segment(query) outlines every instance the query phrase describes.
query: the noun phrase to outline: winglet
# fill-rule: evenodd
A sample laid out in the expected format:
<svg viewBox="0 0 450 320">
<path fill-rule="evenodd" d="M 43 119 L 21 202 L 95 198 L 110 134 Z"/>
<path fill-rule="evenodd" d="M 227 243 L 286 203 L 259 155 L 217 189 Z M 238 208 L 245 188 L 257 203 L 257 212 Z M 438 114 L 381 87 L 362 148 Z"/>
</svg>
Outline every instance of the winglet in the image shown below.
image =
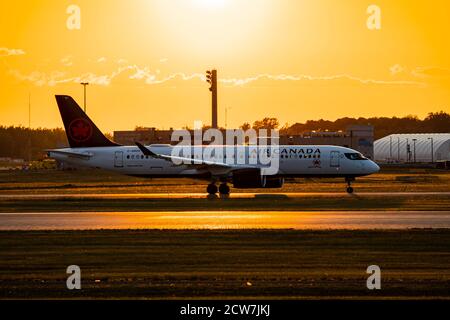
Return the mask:
<svg viewBox="0 0 450 320">
<path fill-rule="evenodd" d="M 149 156 L 155 158 L 159 158 L 159 155 L 158 155 L 147 148 L 142 144 L 139 142 L 135 141 L 135 143 L 137 146 L 145 156 Z"/>
</svg>

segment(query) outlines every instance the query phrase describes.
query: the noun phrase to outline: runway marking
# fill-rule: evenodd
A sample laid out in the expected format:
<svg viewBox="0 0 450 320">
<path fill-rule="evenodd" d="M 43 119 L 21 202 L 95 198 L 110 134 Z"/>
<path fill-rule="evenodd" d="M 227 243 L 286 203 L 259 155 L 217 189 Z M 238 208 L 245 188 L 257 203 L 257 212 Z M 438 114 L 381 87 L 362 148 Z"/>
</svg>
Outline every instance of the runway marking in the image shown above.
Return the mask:
<svg viewBox="0 0 450 320">
<path fill-rule="evenodd" d="M 450 211 L 349 211 L 345 212 L 333 211 L 314 212 L 282 211 L 254 212 L 239 211 L 175 212 L 65 212 L 57 213 L 53 212 L 41 213 L 36 212 L 26 213 L 0 213 L 0 230 L 50 230 L 113 229 L 395 229 L 418 228 L 450 228 Z"/>
</svg>

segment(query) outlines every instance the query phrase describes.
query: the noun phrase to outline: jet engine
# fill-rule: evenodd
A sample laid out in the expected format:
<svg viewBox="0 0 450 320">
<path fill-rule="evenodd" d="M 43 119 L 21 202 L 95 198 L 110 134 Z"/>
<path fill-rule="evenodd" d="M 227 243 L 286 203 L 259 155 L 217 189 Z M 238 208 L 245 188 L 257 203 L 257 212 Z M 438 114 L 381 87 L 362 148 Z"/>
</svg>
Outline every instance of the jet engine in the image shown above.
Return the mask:
<svg viewBox="0 0 450 320">
<path fill-rule="evenodd" d="M 233 173 L 232 179 L 234 188 L 239 188 L 243 189 L 248 188 L 264 188 L 266 184 L 266 177 L 262 176 L 259 169 L 255 170 L 251 169 L 252 170 L 241 170 Z"/>
<path fill-rule="evenodd" d="M 264 187 L 265 188 L 282 188 L 284 184 L 284 178 L 274 177 L 266 177 L 266 183 Z"/>
<path fill-rule="evenodd" d="M 284 185 L 284 180 L 283 178 L 267 176 L 262 176 L 259 169 L 255 170 L 243 170 L 233 173 L 233 177 L 232 179 L 234 188 L 248 189 L 249 188 L 280 188 Z"/>
</svg>

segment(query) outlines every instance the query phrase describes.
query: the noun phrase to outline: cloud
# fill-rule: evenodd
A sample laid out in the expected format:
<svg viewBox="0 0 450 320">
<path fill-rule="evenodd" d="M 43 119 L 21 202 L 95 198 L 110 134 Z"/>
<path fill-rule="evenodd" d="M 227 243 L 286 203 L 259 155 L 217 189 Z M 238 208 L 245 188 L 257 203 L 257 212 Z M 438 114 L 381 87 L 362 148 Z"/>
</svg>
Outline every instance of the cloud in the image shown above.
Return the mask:
<svg viewBox="0 0 450 320">
<path fill-rule="evenodd" d="M 155 84 L 160 84 L 171 81 L 177 79 L 179 79 L 185 81 L 196 79 L 198 79 L 202 81 L 205 81 L 205 76 L 202 74 L 198 73 L 190 74 L 180 73 L 177 73 L 170 75 L 160 79 L 157 79 L 156 75 L 151 74 L 146 78 L 145 83 L 150 85 Z"/>
<path fill-rule="evenodd" d="M 327 76 L 294 75 L 281 74 L 277 75 L 265 74 L 261 74 L 255 76 L 243 78 L 222 78 L 218 80 L 221 83 L 236 86 L 241 86 L 261 80 L 284 81 L 330 81 L 343 79 L 361 83 L 361 84 L 374 85 L 416 85 L 424 86 L 423 82 L 404 80 L 399 80 L 393 81 L 387 80 L 367 79 L 361 78 L 346 74 L 333 75 Z M 130 68 L 135 70 L 135 73 L 128 78 L 135 80 L 143 80 L 144 78 L 146 84 L 159 84 L 178 79 L 185 81 L 189 80 L 198 79 L 202 81 L 206 81 L 205 75 L 200 73 L 187 74 L 179 72 L 159 79 L 157 76 L 160 72 L 153 73 L 146 67 L 142 69 L 135 65 L 134 66 L 130 66 Z"/>
<path fill-rule="evenodd" d="M 52 86 L 59 84 L 72 82 L 76 83 L 85 82 L 105 86 L 110 85 L 114 79 L 121 75 L 126 74 L 129 80 L 142 81 L 148 85 L 161 84 L 176 80 L 187 81 L 196 79 L 202 81 L 206 80 L 204 73 L 196 73 L 188 74 L 181 72 L 174 73 L 161 78 L 159 70 L 152 72 L 148 66 L 141 67 L 137 65 L 123 65 L 126 61 L 122 59 L 121 64 L 115 71 L 108 74 L 98 74 L 90 72 L 75 76 L 67 76 L 66 73 L 56 71 L 48 74 L 35 71 L 28 75 L 24 75 L 16 70 L 12 72 L 18 79 L 31 82 L 39 86 L 47 85 Z M 235 86 L 243 86 L 255 82 L 263 80 L 276 81 L 289 81 L 293 82 L 306 81 L 334 81 L 345 80 L 367 85 L 384 85 L 407 86 L 425 86 L 424 82 L 404 80 L 389 80 L 367 79 L 354 76 L 347 74 L 329 75 L 321 76 L 280 74 L 276 75 L 268 74 L 261 74 L 243 78 L 220 78 L 219 82 L 226 85 Z"/>
<path fill-rule="evenodd" d="M 120 58 L 115 61 L 118 65 L 117 69 L 108 74 L 97 74 L 94 72 L 88 72 L 80 75 L 68 76 L 64 73 L 60 71 L 56 71 L 49 73 L 35 71 L 27 75 L 13 69 L 11 73 L 20 80 L 31 82 L 39 86 L 47 85 L 52 86 L 62 83 L 78 82 L 88 82 L 99 85 L 106 86 L 110 85 L 115 78 L 126 72 L 131 73 L 126 77 L 130 80 L 141 81 L 149 85 L 161 84 L 175 80 L 189 81 L 194 79 L 205 81 L 206 79 L 204 73 L 196 73 L 188 74 L 181 72 L 175 73 L 162 77 L 160 70 L 151 71 L 147 66 L 130 65 L 126 59 Z M 417 67 L 410 73 L 416 78 L 420 78 L 420 81 L 405 79 L 388 80 L 367 78 L 360 77 L 349 74 L 321 75 L 317 76 L 302 74 L 258 74 L 253 76 L 238 78 L 220 78 L 219 82 L 226 85 L 235 86 L 244 86 L 261 80 L 298 82 L 303 81 L 335 81 L 344 80 L 366 85 L 414 86 L 420 86 L 422 87 L 427 85 L 426 78 L 437 77 L 450 77 L 450 70 L 436 67 Z M 0 56 L 22 55 L 26 53 L 21 49 L 0 48 Z M 405 72 L 405 68 L 399 64 L 395 64 L 389 68 L 391 75 L 396 75 Z M 73 66 L 72 57 L 70 55 L 61 59 L 61 63 L 65 66 Z M 97 63 L 102 63 L 107 61 L 107 57 L 101 57 L 96 60 Z M 158 61 L 163 64 L 169 60 L 166 58 L 162 58 Z"/>
<path fill-rule="evenodd" d="M 10 71 L 17 79 L 30 82 L 37 86 L 55 86 L 59 84 L 70 83 L 75 83 L 88 82 L 91 84 L 106 86 L 110 85 L 113 78 L 117 76 L 117 72 L 107 75 L 98 75 L 94 73 L 86 73 L 79 76 L 71 77 L 67 77 L 66 73 L 58 71 L 55 71 L 49 74 L 44 73 L 36 71 L 29 74 L 23 74 L 19 71 L 15 70 Z"/>
<path fill-rule="evenodd" d="M 300 75 L 289 75 L 285 74 L 275 75 L 265 74 L 262 74 L 251 77 L 245 78 L 240 78 L 220 79 L 220 82 L 237 86 L 241 86 L 260 80 L 264 79 L 276 81 L 325 81 L 344 80 L 348 80 L 356 82 L 367 85 L 424 85 L 424 83 L 415 81 L 403 80 L 389 81 L 391 80 L 366 79 L 346 74 L 330 75 L 322 76 Z"/>
<path fill-rule="evenodd" d="M 117 64 L 125 64 L 129 62 L 125 59 L 121 58 L 122 59 L 118 59 L 117 62 L 116 60 Z"/>
<path fill-rule="evenodd" d="M 68 67 L 73 65 L 72 56 L 70 55 L 63 57 L 60 61 L 64 66 Z"/>
<path fill-rule="evenodd" d="M 389 68 L 391 75 L 396 75 L 403 72 L 405 69 L 401 65 L 397 64 L 394 65 Z"/>
<path fill-rule="evenodd" d="M 26 54 L 24 50 L 20 49 L 12 49 L 3 47 L 1 48 L 0 49 L 0 57 L 3 56 L 13 56 L 24 55 Z"/>
<path fill-rule="evenodd" d="M 198 78 L 196 79 L 204 80 L 203 74 L 191 74 L 177 73 L 158 79 L 157 76 L 158 72 L 152 73 L 148 67 L 142 68 L 136 65 L 130 65 L 126 66 L 122 66 L 109 74 L 96 74 L 92 72 L 87 73 L 77 76 L 68 77 L 64 72 L 55 71 L 49 74 L 41 72 L 35 71 L 29 74 L 23 74 L 17 70 L 12 70 L 11 73 L 18 79 L 24 81 L 28 81 L 38 86 L 42 86 L 46 85 L 50 86 L 54 86 L 58 84 L 87 82 L 98 85 L 106 86 L 110 85 L 113 80 L 126 72 L 131 72 L 127 79 L 134 80 L 143 80 L 147 85 L 157 84 L 161 84 L 172 80 L 179 79 L 186 81 Z"/>
<path fill-rule="evenodd" d="M 11 72 L 14 76 L 20 80 L 25 81 L 31 82 L 37 86 L 55 86 L 57 83 L 57 79 L 61 78 L 65 76 L 65 73 L 63 72 L 56 71 L 49 74 L 44 73 L 36 71 L 33 72 L 27 75 L 22 74 L 18 71 L 16 70 L 12 70 Z"/>
<path fill-rule="evenodd" d="M 131 79 L 135 80 L 139 80 L 146 79 L 153 76 L 147 66 L 141 69 L 134 65 L 135 73 L 128 77 Z"/>
</svg>

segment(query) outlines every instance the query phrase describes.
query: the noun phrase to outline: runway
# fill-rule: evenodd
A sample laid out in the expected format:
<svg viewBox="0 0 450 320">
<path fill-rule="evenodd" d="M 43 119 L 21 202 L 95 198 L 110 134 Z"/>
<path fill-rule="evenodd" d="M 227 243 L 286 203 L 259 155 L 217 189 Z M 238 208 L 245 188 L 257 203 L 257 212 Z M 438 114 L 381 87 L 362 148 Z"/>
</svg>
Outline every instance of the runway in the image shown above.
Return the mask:
<svg viewBox="0 0 450 320">
<path fill-rule="evenodd" d="M 201 199 L 211 197 L 204 193 L 33 193 L 25 194 L 0 194 L 0 200 L 47 200 L 70 199 Z M 320 192 L 316 193 L 233 193 L 226 197 L 232 199 L 270 198 L 300 198 L 323 197 L 329 198 L 352 197 L 376 197 L 385 198 L 400 197 L 423 196 L 450 196 L 450 192 L 356 192 L 353 194 L 348 194 L 344 192 L 339 193 Z"/>
<path fill-rule="evenodd" d="M 210 211 L 204 212 L 192 211 L 190 212 L 103 212 L 37 213 L 0 213 L 0 230 L 53 230 L 138 229 L 396 229 L 419 228 L 450 228 L 450 211 L 347 211 L 343 212 L 335 211 L 312 212 L 284 211 L 224 211 Z"/>
</svg>

